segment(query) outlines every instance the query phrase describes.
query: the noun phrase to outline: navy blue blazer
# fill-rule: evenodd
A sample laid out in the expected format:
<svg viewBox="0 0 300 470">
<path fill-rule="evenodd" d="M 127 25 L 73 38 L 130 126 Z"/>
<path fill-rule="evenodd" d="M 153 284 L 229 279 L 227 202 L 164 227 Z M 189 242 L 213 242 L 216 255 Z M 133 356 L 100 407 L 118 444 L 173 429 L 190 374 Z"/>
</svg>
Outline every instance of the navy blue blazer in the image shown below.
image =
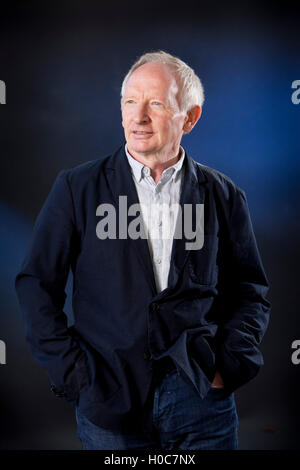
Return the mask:
<svg viewBox="0 0 300 470">
<path fill-rule="evenodd" d="M 120 195 L 126 195 L 128 206 L 139 201 L 123 145 L 116 153 L 60 172 L 35 223 L 30 249 L 16 278 L 16 289 L 24 317 L 25 333 L 35 359 L 44 367 L 50 379 L 53 391 L 75 405 L 95 424 L 107 428 L 121 428 L 133 423 L 143 423 L 145 406 L 150 391 L 154 363 L 166 357 L 170 358 L 203 399 L 207 394 L 217 369 L 224 380 L 224 392 L 229 394 L 256 376 L 263 363 L 262 355 L 258 347 L 268 325 L 271 304 L 266 298 L 268 283 L 254 235 L 245 194 L 231 179 L 218 171 L 198 163 L 186 154 L 185 163 L 185 176 L 179 204 L 204 204 L 204 246 L 199 250 L 187 250 L 185 236 L 173 240 L 168 287 L 161 292 L 157 293 L 148 242 L 145 238 L 109 238 L 102 240 L 96 235 L 96 226 L 100 219 L 95 212 L 100 203 L 112 203 L 117 211 Z M 65 287 L 70 267 L 73 274 L 73 298 L 74 325 L 68 327 L 67 318 L 63 310 L 66 296 Z"/>
</svg>

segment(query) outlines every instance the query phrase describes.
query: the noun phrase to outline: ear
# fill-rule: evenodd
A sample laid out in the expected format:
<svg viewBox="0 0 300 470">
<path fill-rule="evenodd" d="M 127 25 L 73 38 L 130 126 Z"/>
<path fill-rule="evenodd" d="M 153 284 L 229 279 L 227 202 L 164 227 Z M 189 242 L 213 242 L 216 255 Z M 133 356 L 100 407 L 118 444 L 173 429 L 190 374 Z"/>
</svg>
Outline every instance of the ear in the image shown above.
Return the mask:
<svg viewBox="0 0 300 470">
<path fill-rule="evenodd" d="M 199 119 L 201 115 L 202 111 L 202 108 L 198 105 L 197 105 L 187 112 L 187 116 L 183 127 L 183 130 L 185 134 L 189 133 L 193 128 Z"/>
</svg>

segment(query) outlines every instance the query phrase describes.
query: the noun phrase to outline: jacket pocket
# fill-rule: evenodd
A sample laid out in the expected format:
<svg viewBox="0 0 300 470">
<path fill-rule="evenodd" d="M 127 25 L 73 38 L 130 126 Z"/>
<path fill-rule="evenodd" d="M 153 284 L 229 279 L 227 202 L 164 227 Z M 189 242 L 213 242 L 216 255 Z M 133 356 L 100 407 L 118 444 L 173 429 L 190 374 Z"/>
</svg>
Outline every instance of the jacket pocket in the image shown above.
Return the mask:
<svg viewBox="0 0 300 470">
<path fill-rule="evenodd" d="M 94 348 L 81 338 L 79 339 L 80 345 L 84 353 L 77 365 L 77 369 L 78 384 L 80 388 L 80 394 L 84 396 L 84 402 L 103 402 L 107 400 L 120 389 L 121 385 L 115 372 L 115 364 L 113 358 L 111 355 Z"/>
</svg>

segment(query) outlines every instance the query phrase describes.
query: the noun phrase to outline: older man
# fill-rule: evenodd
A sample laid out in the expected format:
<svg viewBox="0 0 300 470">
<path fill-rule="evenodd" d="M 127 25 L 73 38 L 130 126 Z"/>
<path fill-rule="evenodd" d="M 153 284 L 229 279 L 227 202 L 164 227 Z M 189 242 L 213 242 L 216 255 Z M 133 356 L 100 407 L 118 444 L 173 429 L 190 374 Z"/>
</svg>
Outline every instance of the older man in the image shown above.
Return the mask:
<svg viewBox="0 0 300 470">
<path fill-rule="evenodd" d="M 37 219 L 29 252 L 16 279 L 16 286 L 25 321 L 26 335 L 36 359 L 48 373 L 53 393 L 65 398 L 75 406 L 79 437 L 85 449 L 237 449 L 238 420 L 233 391 L 255 377 L 264 361 L 258 347 L 268 324 L 270 305 L 266 298 L 268 284 L 256 243 L 244 192 L 222 173 L 194 161 L 180 145 L 183 134 L 190 133 L 200 117 L 204 97 L 202 84 L 192 69 L 180 59 L 161 51 L 143 55 L 131 68 L 123 81 L 121 107 L 126 142 L 113 154 L 60 173 Z M 64 312 L 65 286 L 70 267 L 74 275 L 73 296 L 74 325 L 68 327 Z"/>
</svg>

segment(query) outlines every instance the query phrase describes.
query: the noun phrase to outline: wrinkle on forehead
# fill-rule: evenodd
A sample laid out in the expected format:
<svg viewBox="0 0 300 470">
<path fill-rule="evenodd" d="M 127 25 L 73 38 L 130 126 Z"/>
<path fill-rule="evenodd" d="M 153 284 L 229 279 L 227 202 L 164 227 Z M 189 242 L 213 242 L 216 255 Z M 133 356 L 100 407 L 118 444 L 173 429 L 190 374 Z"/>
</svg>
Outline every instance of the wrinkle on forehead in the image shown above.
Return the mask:
<svg viewBox="0 0 300 470">
<path fill-rule="evenodd" d="M 130 94 L 130 89 L 134 88 L 139 89 L 139 88 L 143 89 L 146 81 L 151 81 L 151 86 L 154 91 L 161 91 L 162 88 L 171 92 L 171 96 L 177 97 L 176 98 L 178 106 L 180 104 L 179 97 L 179 87 L 174 68 L 170 65 L 159 62 L 149 62 L 138 67 L 132 74 L 129 78 L 125 90 L 125 94 Z"/>
</svg>

